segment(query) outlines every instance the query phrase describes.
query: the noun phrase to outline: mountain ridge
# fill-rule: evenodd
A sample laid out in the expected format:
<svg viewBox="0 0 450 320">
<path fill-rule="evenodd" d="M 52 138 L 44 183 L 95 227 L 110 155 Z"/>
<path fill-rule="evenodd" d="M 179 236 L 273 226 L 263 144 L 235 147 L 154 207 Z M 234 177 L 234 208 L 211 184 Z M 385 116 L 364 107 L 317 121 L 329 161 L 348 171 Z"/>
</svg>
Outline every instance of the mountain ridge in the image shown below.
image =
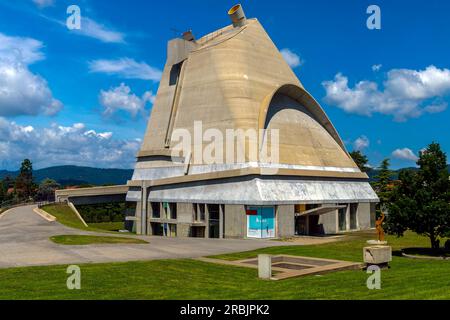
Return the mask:
<svg viewBox="0 0 450 320">
<path fill-rule="evenodd" d="M 53 179 L 63 186 L 78 185 L 88 184 L 91 185 L 121 185 L 126 184 L 128 180 L 132 179 L 133 169 L 98 168 L 72 165 L 64 165 L 62 166 L 56 166 L 35 170 L 33 171 L 34 181 L 38 183 L 47 178 Z M 0 170 L 0 179 L 3 179 L 8 176 L 12 178 L 16 177 L 20 171 L 14 171 Z M 412 167 L 395 170 L 392 170 L 394 179 L 398 178 L 398 173 L 402 170 L 416 170 L 419 168 Z M 368 174 L 371 181 L 378 173 L 378 169 L 370 169 Z M 450 173 L 450 165 L 447 166 Z"/>
<path fill-rule="evenodd" d="M 38 183 L 47 178 L 53 179 L 64 186 L 73 185 L 81 185 L 85 184 L 96 185 L 119 185 L 126 184 L 128 180 L 131 180 L 133 169 L 113 169 L 88 167 L 71 165 L 64 165 L 62 166 L 56 166 L 34 170 L 33 173 L 34 181 Z M 14 171 L 0 170 L 0 179 L 3 179 L 8 176 L 14 178 L 19 174 L 19 171 Z"/>
</svg>

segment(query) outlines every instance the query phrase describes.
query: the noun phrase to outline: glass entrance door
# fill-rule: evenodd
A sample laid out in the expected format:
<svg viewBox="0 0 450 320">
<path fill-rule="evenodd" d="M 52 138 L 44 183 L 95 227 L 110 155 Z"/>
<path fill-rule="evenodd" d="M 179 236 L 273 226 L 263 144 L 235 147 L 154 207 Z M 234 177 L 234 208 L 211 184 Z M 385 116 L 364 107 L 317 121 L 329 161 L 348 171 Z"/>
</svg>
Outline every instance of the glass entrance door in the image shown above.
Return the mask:
<svg viewBox="0 0 450 320">
<path fill-rule="evenodd" d="M 247 237 L 252 238 L 271 238 L 275 237 L 275 207 L 250 207 L 247 211 Z"/>
</svg>

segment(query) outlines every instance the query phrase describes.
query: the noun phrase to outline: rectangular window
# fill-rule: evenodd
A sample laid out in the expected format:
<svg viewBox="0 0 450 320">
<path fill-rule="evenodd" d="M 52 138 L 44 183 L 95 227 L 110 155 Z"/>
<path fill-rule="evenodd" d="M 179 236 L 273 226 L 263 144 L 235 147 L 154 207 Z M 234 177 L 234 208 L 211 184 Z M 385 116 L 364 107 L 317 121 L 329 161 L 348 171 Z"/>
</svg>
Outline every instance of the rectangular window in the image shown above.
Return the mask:
<svg viewBox="0 0 450 320">
<path fill-rule="evenodd" d="M 193 204 L 193 216 L 194 222 L 205 222 L 205 204 Z"/>
<path fill-rule="evenodd" d="M 193 204 L 193 221 L 195 222 L 199 221 L 198 206 L 197 204 Z"/>
<path fill-rule="evenodd" d="M 219 220 L 220 218 L 220 206 L 215 204 L 208 204 L 208 208 L 209 218 L 211 220 Z"/>
<path fill-rule="evenodd" d="M 162 236 L 164 235 L 164 231 L 163 226 L 161 223 L 151 223 L 152 231 L 152 235 L 157 236 Z"/>
<path fill-rule="evenodd" d="M 338 217 L 339 227 L 339 231 L 346 231 L 347 229 L 346 225 L 347 221 L 346 220 L 346 208 L 342 208 L 338 210 Z"/>
<path fill-rule="evenodd" d="M 206 219 L 205 210 L 206 212 L 205 204 L 199 204 L 198 207 L 200 219 L 200 221 L 204 222 Z"/>
<path fill-rule="evenodd" d="M 190 235 L 191 237 L 200 238 L 205 238 L 205 227 L 201 226 L 201 227 L 194 226 L 196 227 L 191 227 L 190 231 Z"/>
<path fill-rule="evenodd" d="M 177 235 L 177 225 L 175 224 L 168 224 L 168 232 L 167 236 L 170 237 L 176 237 Z"/>
<path fill-rule="evenodd" d="M 177 204 L 175 203 L 171 203 L 169 204 L 170 212 L 170 219 L 175 220 L 177 219 Z"/>
<path fill-rule="evenodd" d="M 357 215 L 358 205 L 357 203 L 354 203 L 350 204 L 350 228 L 351 230 L 355 230 L 358 228 L 357 223 Z"/>
<path fill-rule="evenodd" d="M 215 204 L 210 204 L 212 205 L 208 205 L 209 223 L 209 238 L 219 238 L 220 236 L 219 230 L 220 228 L 220 206 Z"/>
<path fill-rule="evenodd" d="M 155 218 L 160 218 L 161 214 L 160 209 L 160 203 L 158 202 L 152 202 L 151 205 L 152 213 L 152 217 Z"/>
</svg>

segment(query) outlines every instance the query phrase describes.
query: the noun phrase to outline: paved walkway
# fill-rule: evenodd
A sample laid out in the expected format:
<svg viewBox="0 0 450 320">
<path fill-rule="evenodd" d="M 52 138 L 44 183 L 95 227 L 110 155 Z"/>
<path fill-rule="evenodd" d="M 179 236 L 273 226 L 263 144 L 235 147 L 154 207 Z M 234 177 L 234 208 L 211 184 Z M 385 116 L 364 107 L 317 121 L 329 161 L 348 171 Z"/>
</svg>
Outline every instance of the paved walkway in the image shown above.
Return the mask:
<svg viewBox="0 0 450 320">
<path fill-rule="evenodd" d="M 266 240 L 201 239 L 195 238 L 170 238 L 139 236 L 134 236 L 149 241 L 149 244 L 92 245 L 84 246 L 65 246 L 56 244 L 50 241 L 49 237 L 56 235 L 81 234 L 97 234 L 69 228 L 57 222 L 48 222 L 32 211 L 35 206 L 27 206 L 9 210 L 0 216 L 0 268 L 27 266 L 66 264 L 111 262 L 179 258 L 196 258 L 210 255 L 253 250 L 265 247 L 285 245 L 299 245 L 300 243 L 290 243 Z"/>
</svg>

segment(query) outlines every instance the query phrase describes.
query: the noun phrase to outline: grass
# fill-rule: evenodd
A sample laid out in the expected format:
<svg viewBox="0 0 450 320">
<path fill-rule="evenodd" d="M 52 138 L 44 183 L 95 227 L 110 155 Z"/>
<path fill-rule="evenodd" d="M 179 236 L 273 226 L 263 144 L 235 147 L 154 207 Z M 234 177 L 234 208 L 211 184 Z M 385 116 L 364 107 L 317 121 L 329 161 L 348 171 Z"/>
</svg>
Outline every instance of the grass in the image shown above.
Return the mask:
<svg viewBox="0 0 450 320">
<path fill-rule="evenodd" d="M 124 228 L 124 222 L 103 222 L 101 223 L 90 223 L 88 224 L 90 228 L 98 229 L 99 230 L 112 231 L 116 231 L 123 230 Z"/>
<path fill-rule="evenodd" d="M 406 254 L 421 257 L 441 257 L 450 258 L 450 251 L 442 248 L 438 250 L 437 249 L 425 248 L 407 248 L 402 251 Z"/>
<path fill-rule="evenodd" d="M 41 209 L 52 215 L 56 217 L 57 221 L 66 226 L 73 228 L 84 230 L 91 230 L 91 228 L 85 226 L 73 211 L 70 207 L 64 204 L 54 204 L 48 205 L 42 207 Z"/>
<path fill-rule="evenodd" d="M 365 284 L 369 275 L 362 271 L 345 271 L 327 274 L 322 276 L 309 276 L 278 281 L 266 281 L 257 279 L 257 270 L 246 268 L 213 264 L 188 259 L 81 265 L 82 290 L 67 290 L 66 285 L 66 266 L 54 266 L 8 269 L 0 270 L 0 299 L 189 299 L 193 300 L 208 299 L 450 299 L 450 277 L 449 273 L 450 261 L 410 259 L 394 255 L 390 270 L 382 270 L 382 290 L 368 290 Z M 276 254 L 282 253 L 357 261 L 362 261 L 362 248 L 368 238 L 373 238 L 373 234 L 350 234 L 346 240 L 334 243 L 312 246 L 286 246 L 221 256 L 219 257 L 231 260 L 254 256 L 258 253 L 264 252 Z M 388 237 L 388 241 L 395 251 L 408 247 L 427 247 L 428 240 L 409 232 L 404 238 Z"/>
<path fill-rule="evenodd" d="M 71 208 L 65 204 L 53 204 L 44 206 L 41 209 L 56 217 L 57 221 L 64 225 L 68 227 L 82 230 L 87 231 L 108 233 L 112 233 L 119 230 L 124 228 L 124 222 L 116 222 L 96 223 L 88 224 L 88 227 L 85 226 Z"/>
<path fill-rule="evenodd" d="M 146 244 L 149 242 L 142 240 L 133 238 L 119 237 L 107 237 L 99 236 L 77 235 L 57 235 L 59 236 L 54 236 L 49 239 L 57 244 L 68 245 L 80 245 L 101 244 Z"/>
</svg>

